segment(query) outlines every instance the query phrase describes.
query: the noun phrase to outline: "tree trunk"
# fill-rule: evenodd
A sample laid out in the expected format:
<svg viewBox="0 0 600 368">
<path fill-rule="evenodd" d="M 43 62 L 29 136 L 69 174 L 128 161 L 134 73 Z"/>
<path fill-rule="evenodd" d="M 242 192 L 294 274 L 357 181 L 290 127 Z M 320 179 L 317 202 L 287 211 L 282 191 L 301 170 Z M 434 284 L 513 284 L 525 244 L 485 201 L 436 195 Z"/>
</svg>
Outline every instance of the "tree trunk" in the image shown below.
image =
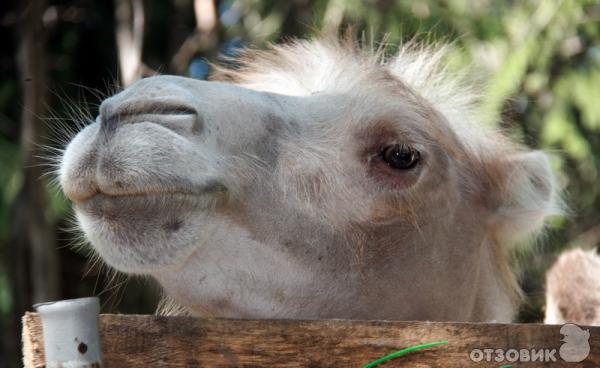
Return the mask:
<svg viewBox="0 0 600 368">
<path fill-rule="evenodd" d="M 47 217 L 47 207 L 44 184 L 41 178 L 43 173 L 40 144 L 44 135 L 44 122 L 41 117 L 45 116 L 47 86 L 46 82 L 45 47 L 46 39 L 42 18 L 46 5 L 45 0 L 23 0 L 21 3 L 20 22 L 18 30 L 19 44 L 17 59 L 23 95 L 23 105 L 20 136 L 22 171 L 22 185 L 13 210 L 11 253 L 13 257 L 9 263 L 12 275 L 13 315 L 12 332 L 11 350 L 16 353 L 20 350 L 20 342 L 18 338 L 20 329 L 19 317 L 35 303 L 52 300 L 58 297 L 59 283 L 59 262 L 53 230 Z"/>
<path fill-rule="evenodd" d="M 144 24 L 145 20 L 143 2 L 142 0 L 115 0 L 116 36 L 118 55 L 119 60 L 120 80 L 121 84 L 126 87 L 142 77 L 142 55 L 144 28 Z"/>
</svg>

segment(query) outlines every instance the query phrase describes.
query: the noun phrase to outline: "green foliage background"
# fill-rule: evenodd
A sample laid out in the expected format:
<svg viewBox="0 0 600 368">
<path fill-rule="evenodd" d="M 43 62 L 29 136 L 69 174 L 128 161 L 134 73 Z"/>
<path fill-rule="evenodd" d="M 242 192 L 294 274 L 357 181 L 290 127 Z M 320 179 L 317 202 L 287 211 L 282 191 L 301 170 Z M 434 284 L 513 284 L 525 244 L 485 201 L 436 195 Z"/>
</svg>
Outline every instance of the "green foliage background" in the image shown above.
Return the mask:
<svg viewBox="0 0 600 368">
<path fill-rule="evenodd" d="M 530 146 L 554 152 L 553 164 L 559 173 L 571 214 L 566 218 L 553 220 L 549 234 L 543 242 L 514 258 L 523 271 L 522 284 L 529 298 L 520 315 L 521 321 L 539 321 L 543 315 L 543 274 L 560 251 L 571 246 L 595 247 L 600 239 L 600 187 L 598 179 L 600 164 L 600 3 L 590 0 L 536 1 L 448 0 L 426 1 L 392 0 L 306 0 L 284 1 L 262 0 L 222 0 L 217 3 L 221 21 L 218 25 L 218 45 L 198 51 L 191 63 L 214 58 L 233 44 L 258 46 L 292 37 L 310 37 L 320 29 L 337 25 L 354 25 L 364 40 L 376 43 L 384 39 L 391 52 L 400 41 L 414 38 L 452 42 L 449 69 L 468 67 L 482 87 L 482 124 L 497 125 Z M 115 27 L 113 3 L 109 1 L 53 0 L 48 2 L 47 23 L 48 104 L 55 117 L 70 116 L 65 99 L 81 104 L 94 115 L 99 98 L 94 92 L 108 93 L 118 74 L 114 31 Z M 12 209 L 23 181 L 18 130 L 22 100 L 15 55 L 18 36 L 14 21 L 18 18 L 17 2 L 0 4 L 0 34 L 3 44 L 0 54 L 0 173 L 0 322 L 7 324 L 13 311 L 11 281 L 6 270 L 11 258 Z M 65 247 L 69 242 L 64 230 L 70 210 L 63 198 L 48 186 L 48 207 L 43 209 L 56 230 L 58 243 L 49 246 L 60 246 L 62 297 L 87 296 L 102 289 L 105 311 L 150 312 L 156 299 L 156 289 L 145 281 L 133 280 L 128 288 L 102 287 L 110 281 L 94 269 L 85 277 L 85 254 Z M 170 59 L 195 26 L 191 0 L 149 1 L 145 3 L 146 19 L 143 60 L 150 68 L 166 73 L 172 72 Z M 51 140 L 43 144 L 59 145 Z M 62 123 L 74 124 L 67 118 Z"/>
</svg>

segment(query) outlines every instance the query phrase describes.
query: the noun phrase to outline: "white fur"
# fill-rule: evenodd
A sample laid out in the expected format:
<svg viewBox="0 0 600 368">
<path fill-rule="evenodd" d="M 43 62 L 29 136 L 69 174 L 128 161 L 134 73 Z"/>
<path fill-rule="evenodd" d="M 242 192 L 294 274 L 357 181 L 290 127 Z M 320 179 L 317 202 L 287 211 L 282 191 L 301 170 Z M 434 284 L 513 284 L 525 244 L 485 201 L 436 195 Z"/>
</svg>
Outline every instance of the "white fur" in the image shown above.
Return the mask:
<svg viewBox="0 0 600 368">
<path fill-rule="evenodd" d="M 476 97 L 467 84 L 444 69 L 444 50 L 408 44 L 394 58 L 364 50 L 349 41 L 328 40 L 297 42 L 247 54 L 238 59 L 239 69 L 221 69 L 215 77 L 230 83 L 200 81 L 166 76 L 144 79 L 102 103 L 99 120 L 82 131 L 67 148 L 61 164 L 60 179 L 64 191 L 75 203 L 75 211 L 86 235 L 105 262 L 124 272 L 152 275 L 164 286 L 167 295 L 194 315 L 238 317 L 420 319 L 474 321 L 511 321 L 518 292 L 503 252 L 515 242 L 538 231 L 556 208 L 554 177 L 543 153 L 529 153 L 494 130 L 476 125 Z M 382 161 L 381 151 L 398 143 L 419 152 L 420 160 L 412 170 L 395 170 Z"/>
</svg>

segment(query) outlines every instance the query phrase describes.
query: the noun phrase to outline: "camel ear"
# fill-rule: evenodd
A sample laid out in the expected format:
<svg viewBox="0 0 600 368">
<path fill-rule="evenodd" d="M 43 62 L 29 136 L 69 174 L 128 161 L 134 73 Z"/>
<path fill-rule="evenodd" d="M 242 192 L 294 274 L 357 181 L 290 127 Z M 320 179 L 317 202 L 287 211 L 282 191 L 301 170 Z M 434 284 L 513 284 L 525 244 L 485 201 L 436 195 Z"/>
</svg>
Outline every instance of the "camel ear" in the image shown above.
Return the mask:
<svg viewBox="0 0 600 368">
<path fill-rule="evenodd" d="M 494 231 L 498 239 L 506 243 L 515 243 L 540 231 L 548 217 L 562 213 L 558 199 L 557 183 L 546 154 L 540 151 L 521 153 L 511 156 L 499 163 L 502 178 L 498 190 L 497 205 L 493 218 Z"/>
</svg>

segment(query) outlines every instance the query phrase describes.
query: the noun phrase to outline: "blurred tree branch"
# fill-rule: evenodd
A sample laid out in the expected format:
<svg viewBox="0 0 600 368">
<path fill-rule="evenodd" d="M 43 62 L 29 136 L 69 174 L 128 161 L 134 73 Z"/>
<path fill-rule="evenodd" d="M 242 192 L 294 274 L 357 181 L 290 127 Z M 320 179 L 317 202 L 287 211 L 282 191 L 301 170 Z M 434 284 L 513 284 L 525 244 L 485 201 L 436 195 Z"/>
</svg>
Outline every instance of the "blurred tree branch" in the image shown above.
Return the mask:
<svg viewBox="0 0 600 368">
<path fill-rule="evenodd" d="M 143 70 L 142 59 L 142 53 L 145 17 L 144 16 L 144 8 L 142 0 L 115 0 L 116 38 L 121 78 L 121 84 L 126 87 L 135 81 L 141 78 Z"/>
</svg>

